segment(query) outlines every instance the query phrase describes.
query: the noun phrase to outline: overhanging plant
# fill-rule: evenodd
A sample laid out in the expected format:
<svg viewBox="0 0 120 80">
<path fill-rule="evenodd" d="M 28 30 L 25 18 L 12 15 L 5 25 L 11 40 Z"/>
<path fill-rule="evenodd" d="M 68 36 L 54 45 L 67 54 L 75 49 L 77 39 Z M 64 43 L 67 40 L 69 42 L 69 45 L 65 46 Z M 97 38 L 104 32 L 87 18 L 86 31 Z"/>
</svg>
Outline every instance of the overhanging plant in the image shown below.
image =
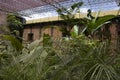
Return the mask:
<svg viewBox="0 0 120 80">
<path fill-rule="evenodd" d="M 22 42 L 23 26 L 23 23 L 24 19 L 18 15 L 10 14 L 8 14 L 7 17 L 7 25 L 10 31 L 10 32 L 8 33 L 13 35 Z"/>
<path fill-rule="evenodd" d="M 111 20 L 116 17 L 118 16 L 114 15 L 108 15 L 99 17 L 100 11 L 96 13 L 96 16 L 95 17 L 93 16 L 92 15 L 90 8 L 88 11 L 87 18 L 84 18 L 83 20 L 83 24 L 85 27 L 83 31 L 81 32 L 83 33 L 87 32 L 87 35 L 90 35 L 90 37 L 94 37 L 94 33 L 97 31 L 99 31 L 99 29 L 104 27 L 104 25 L 111 23 Z"/>
<path fill-rule="evenodd" d="M 57 12 L 64 21 L 66 24 L 66 26 L 62 27 L 61 30 L 65 35 L 66 33 L 66 36 L 70 36 L 71 29 L 72 29 L 74 25 L 76 25 L 79 21 L 80 20 L 75 20 L 75 14 L 79 12 L 80 12 L 80 8 L 83 4 L 83 2 L 77 2 L 79 3 L 75 3 L 68 9 L 64 7 L 58 9 Z"/>
</svg>

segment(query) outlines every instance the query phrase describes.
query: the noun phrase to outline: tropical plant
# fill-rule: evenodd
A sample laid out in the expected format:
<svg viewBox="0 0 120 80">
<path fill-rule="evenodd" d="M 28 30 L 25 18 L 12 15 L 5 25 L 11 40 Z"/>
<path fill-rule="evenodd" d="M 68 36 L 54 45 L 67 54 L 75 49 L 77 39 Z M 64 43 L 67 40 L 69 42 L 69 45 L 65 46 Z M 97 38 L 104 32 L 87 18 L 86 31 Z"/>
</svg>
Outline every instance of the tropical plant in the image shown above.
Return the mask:
<svg viewBox="0 0 120 80">
<path fill-rule="evenodd" d="M 80 14 L 80 8 L 83 4 L 83 2 L 79 2 L 74 4 L 68 9 L 64 7 L 58 9 L 57 12 L 64 21 L 66 23 L 66 27 L 62 27 L 61 30 L 63 33 L 64 34 L 67 36 L 70 36 L 71 29 L 72 29 L 74 25 L 76 25 L 79 21 L 80 20 L 75 20 L 75 14 L 79 12 Z"/>
<path fill-rule="evenodd" d="M 7 17 L 7 25 L 10 31 L 10 34 L 14 35 L 15 37 L 21 41 L 22 41 L 21 37 L 22 39 L 23 29 L 23 22 L 21 21 L 25 20 L 17 15 L 16 17 L 14 14 L 8 14 Z"/>
<path fill-rule="evenodd" d="M 19 42 L 19 40 L 18 40 L 13 36 L 12 35 L 3 35 L 2 40 L 4 40 L 4 44 L 8 45 L 8 48 L 9 46 L 14 48 L 14 49 L 18 51 L 21 51 L 23 49 L 23 45 Z M 11 45 L 11 46 L 10 45 Z"/>
<path fill-rule="evenodd" d="M 33 42 L 27 46 L 22 49 L 22 52 L 22 53 L 16 56 L 15 54 L 21 52 L 21 51 L 15 51 L 11 49 L 8 49 L 2 52 L 2 56 L 4 54 L 9 54 L 12 56 L 10 57 L 4 58 L 0 58 L 3 59 L 1 62 L 3 62 L 3 60 L 6 62 L 7 62 L 8 59 L 8 63 L 5 63 L 2 66 L 1 64 L 0 73 L 0 79 L 3 80 L 119 80 L 120 78 L 120 73 L 119 75 L 120 69 L 120 63 L 119 65 L 120 59 L 120 54 L 118 54 L 119 52 L 113 53 L 116 55 L 112 56 L 111 57 L 112 52 L 110 48 L 108 43 L 104 42 L 100 43 L 98 41 L 94 41 L 88 38 L 83 35 L 78 35 L 80 36 L 72 37 L 74 38 L 68 40 L 60 39 L 53 40 L 53 45 L 52 47 L 50 43 L 50 46 L 40 46 L 40 44 L 42 40 L 38 40 Z"/>
<path fill-rule="evenodd" d="M 86 32 L 88 36 L 89 34 L 92 38 L 93 37 L 95 32 L 100 31 L 100 29 L 104 27 L 104 25 L 111 23 L 111 20 L 116 17 L 118 16 L 112 15 L 108 15 L 99 17 L 100 11 L 96 13 L 96 16 L 95 17 L 93 16 L 92 15 L 90 8 L 88 11 L 87 18 L 84 18 L 83 20 L 83 24 L 85 27 L 83 31 L 82 32 L 82 33 Z"/>
<path fill-rule="evenodd" d="M 83 33 L 87 35 L 87 36 L 90 35 L 88 36 L 93 37 L 96 32 L 100 32 L 100 29 L 103 27 L 105 27 L 103 26 L 112 22 L 110 21 L 118 16 L 112 15 L 108 15 L 99 17 L 100 11 L 96 13 L 96 14 L 95 18 L 92 14 L 92 12 L 89 8 L 88 11 L 87 15 L 86 17 L 81 19 L 77 19 L 75 18 L 75 14 L 79 12 L 80 14 L 80 8 L 83 4 L 83 2 L 79 2 L 74 4 L 70 7 L 70 9 L 65 8 L 63 7 L 57 10 L 57 11 L 61 18 L 65 21 L 67 25 L 66 26 L 68 27 L 62 27 L 61 30 L 62 32 L 69 36 L 72 34 L 70 34 L 72 27 L 78 24 L 84 25 L 83 26 L 85 27 L 82 31 L 81 33 L 83 34 Z"/>
<path fill-rule="evenodd" d="M 0 25 L 0 34 L 8 34 L 10 31 L 6 25 Z"/>
<path fill-rule="evenodd" d="M 111 44 L 108 40 L 108 42 L 102 41 L 104 42 L 101 42 L 91 39 L 87 37 L 83 34 L 78 35 L 78 27 L 74 25 L 74 31 L 70 32 L 71 36 L 72 37 L 66 40 L 66 38 L 57 39 L 53 39 L 48 35 L 44 35 L 43 39 L 39 40 L 37 40 L 25 46 L 22 46 L 22 44 L 12 36 L 7 36 L 9 35 L 3 36 L 3 37 L 7 45 L 7 48 L 1 51 L 0 52 L 0 80 L 120 80 L 120 54 L 119 50 L 117 50 L 113 52 L 111 48 Z M 85 19 L 85 22 L 89 22 L 85 25 L 87 26 L 83 31 L 89 30 L 88 31 L 91 36 L 92 34 L 95 30 L 100 28 L 99 25 L 100 25 L 108 20 L 108 18 L 110 19 L 114 17 L 108 17 L 108 16 L 103 19 L 104 18 L 94 18 L 89 12 L 88 17 L 90 14 L 90 19 Z M 75 5 L 70 8 L 74 9 L 75 6 L 76 8 L 78 4 Z M 98 22 L 101 21 L 100 23 Z"/>
</svg>

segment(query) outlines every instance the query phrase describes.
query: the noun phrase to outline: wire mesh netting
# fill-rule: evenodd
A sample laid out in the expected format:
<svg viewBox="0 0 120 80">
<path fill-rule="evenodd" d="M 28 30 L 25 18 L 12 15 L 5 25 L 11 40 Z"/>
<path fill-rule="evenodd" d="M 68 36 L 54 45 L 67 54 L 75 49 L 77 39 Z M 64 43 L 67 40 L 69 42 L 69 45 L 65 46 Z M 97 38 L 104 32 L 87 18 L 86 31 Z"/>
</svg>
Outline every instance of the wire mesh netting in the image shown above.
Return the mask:
<svg viewBox="0 0 120 80">
<path fill-rule="evenodd" d="M 12 13 L 17 14 L 17 13 L 19 14 L 28 20 L 40 18 L 52 17 L 53 16 L 58 16 L 57 11 L 56 13 L 56 9 L 61 8 L 59 7 L 64 7 L 69 9 L 71 5 L 78 2 L 82 2 L 84 3 L 82 7 L 80 7 L 81 14 L 82 13 L 86 13 L 88 9 L 90 9 L 94 12 L 101 10 L 102 11 L 113 10 L 117 10 L 119 9 L 119 5 L 118 7 L 120 0 L 0 0 L 0 13 Z"/>
</svg>

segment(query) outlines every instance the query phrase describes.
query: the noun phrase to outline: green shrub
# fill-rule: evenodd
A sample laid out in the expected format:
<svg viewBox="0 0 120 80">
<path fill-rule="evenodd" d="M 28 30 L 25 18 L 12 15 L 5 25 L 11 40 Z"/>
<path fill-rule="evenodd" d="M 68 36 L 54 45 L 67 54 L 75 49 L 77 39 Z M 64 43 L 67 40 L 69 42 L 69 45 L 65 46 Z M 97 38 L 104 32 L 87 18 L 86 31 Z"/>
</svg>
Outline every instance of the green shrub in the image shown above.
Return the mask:
<svg viewBox="0 0 120 80">
<path fill-rule="evenodd" d="M 1 55 L 10 54 L 6 56 L 8 57 L 7 58 L 0 56 L 0 59 L 2 63 L 4 61 L 8 63 L 6 64 L 1 64 L 0 69 L 0 80 L 119 80 L 120 78 L 120 55 L 118 51 L 116 49 L 116 53 L 114 50 L 114 54 L 110 47 L 110 43 L 106 42 L 100 42 L 92 40 L 88 38 L 83 35 L 79 35 L 78 37 L 72 38 L 68 40 L 62 39 L 57 39 L 52 41 L 52 43 L 55 45 L 46 46 L 42 46 L 38 45 L 43 41 L 41 40 L 39 40 L 35 41 L 22 49 L 22 53 L 18 55 L 13 55 L 18 53 L 21 51 L 17 51 L 9 49 L 3 51 Z"/>
</svg>

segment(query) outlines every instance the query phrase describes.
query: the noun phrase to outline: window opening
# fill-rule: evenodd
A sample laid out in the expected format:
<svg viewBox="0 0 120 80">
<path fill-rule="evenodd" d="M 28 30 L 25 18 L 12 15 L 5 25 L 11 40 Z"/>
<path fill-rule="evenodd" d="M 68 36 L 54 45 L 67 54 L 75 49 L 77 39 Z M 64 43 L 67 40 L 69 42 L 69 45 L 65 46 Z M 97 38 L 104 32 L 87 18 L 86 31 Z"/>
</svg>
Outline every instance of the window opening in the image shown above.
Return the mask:
<svg viewBox="0 0 120 80">
<path fill-rule="evenodd" d="M 28 36 L 28 41 L 32 42 L 33 40 L 33 33 L 29 33 Z"/>
</svg>

